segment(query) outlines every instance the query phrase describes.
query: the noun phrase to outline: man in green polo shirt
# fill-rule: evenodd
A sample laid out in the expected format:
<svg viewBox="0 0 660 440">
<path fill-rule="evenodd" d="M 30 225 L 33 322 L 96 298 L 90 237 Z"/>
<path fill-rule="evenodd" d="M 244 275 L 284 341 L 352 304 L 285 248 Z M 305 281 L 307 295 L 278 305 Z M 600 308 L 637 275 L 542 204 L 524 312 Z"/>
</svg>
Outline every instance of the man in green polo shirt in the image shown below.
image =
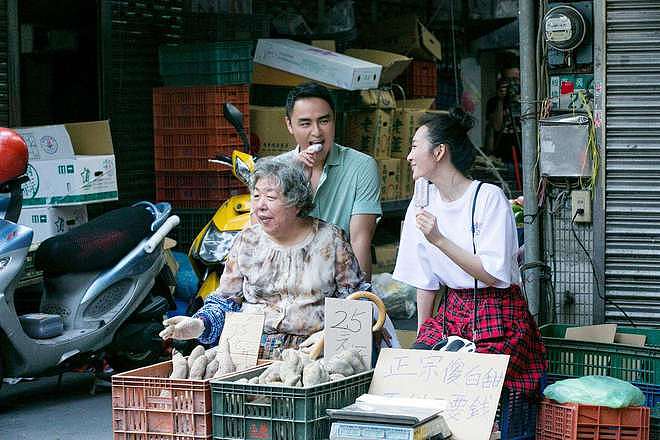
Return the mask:
<svg viewBox="0 0 660 440">
<path fill-rule="evenodd" d="M 380 178 L 377 164 L 373 158 L 365 154 L 335 143 L 335 114 L 333 101 L 327 89 L 319 84 L 307 83 L 298 86 L 291 90 L 287 98 L 286 109 L 286 125 L 297 143 L 296 148 L 282 156 L 301 162 L 307 167 L 314 193 L 314 207 L 310 215 L 338 226 L 346 233 L 362 270 L 366 273 L 369 280 L 371 276 L 371 242 L 376 226 L 377 218 L 382 215 L 380 200 Z"/>
</svg>

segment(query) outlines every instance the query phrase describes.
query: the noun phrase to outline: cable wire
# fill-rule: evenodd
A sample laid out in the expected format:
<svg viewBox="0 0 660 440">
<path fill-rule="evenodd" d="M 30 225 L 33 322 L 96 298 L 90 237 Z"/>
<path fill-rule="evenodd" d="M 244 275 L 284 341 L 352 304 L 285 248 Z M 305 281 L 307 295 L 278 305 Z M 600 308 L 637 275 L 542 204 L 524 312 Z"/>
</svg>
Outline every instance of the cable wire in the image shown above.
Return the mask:
<svg viewBox="0 0 660 440">
<path fill-rule="evenodd" d="M 610 304 L 617 308 L 625 317 L 630 323 L 632 327 L 637 327 L 637 326 L 627 313 L 617 304 L 603 296 L 600 291 L 598 278 L 593 261 L 589 253 L 584 246 L 575 231 L 574 226 L 575 219 L 580 211 L 578 209 L 573 216 L 570 223 L 570 228 L 573 235 L 580 247 L 584 252 L 587 257 L 591 267 L 598 297 L 606 303 Z"/>
</svg>

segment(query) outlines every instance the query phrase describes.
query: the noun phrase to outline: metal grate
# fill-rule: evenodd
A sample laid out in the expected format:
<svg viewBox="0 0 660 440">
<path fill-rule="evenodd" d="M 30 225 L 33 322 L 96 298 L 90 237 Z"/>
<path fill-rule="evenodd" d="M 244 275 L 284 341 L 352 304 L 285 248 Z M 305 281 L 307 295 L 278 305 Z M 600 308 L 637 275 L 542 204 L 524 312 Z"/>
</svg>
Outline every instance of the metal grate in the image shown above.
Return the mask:
<svg viewBox="0 0 660 440">
<path fill-rule="evenodd" d="M 550 269 L 551 280 L 543 280 L 545 291 L 554 293 L 554 304 L 550 304 L 554 311 L 552 318 L 555 322 L 585 325 L 590 325 L 593 321 L 593 301 L 594 291 L 593 274 L 590 262 L 576 240 L 571 230 L 571 212 L 570 191 L 558 188 L 551 188 L 547 195 L 547 208 L 544 214 L 543 241 L 542 245 L 544 260 Z M 587 251 L 593 255 L 593 241 L 592 224 L 576 223 L 573 227 L 578 237 Z"/>
<path fill-rule="evenodd" d="M 8 28 L 8 6 L 6 0 L 0 0 L 0 35 L 2 35 L 4 39 L 0 45 L 0 126 L 9 126 L 9 88 L 8 83 L 9 79 L 8 64 L 8 43 L 7 38 L 9 29 Z"/>
</svg>

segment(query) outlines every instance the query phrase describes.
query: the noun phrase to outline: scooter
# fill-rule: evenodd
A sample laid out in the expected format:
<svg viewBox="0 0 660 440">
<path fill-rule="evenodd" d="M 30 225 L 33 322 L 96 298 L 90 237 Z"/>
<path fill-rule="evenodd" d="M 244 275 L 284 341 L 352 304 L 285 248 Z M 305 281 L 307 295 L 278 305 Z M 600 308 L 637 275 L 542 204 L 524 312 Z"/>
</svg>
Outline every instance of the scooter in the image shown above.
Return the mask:
<svg viewBox="0 0 660 440">
<path fill-rule="evenodd" d="M 35 254 L 36 267 L 44 271 L 44 285 L 38 313 L 30 313 L 18 316 L 14 302 L 15 292 L 33 237 L 31 228 L 16 224 L 22 203 L 21 183 L 25 181 L 24 176 L 19 176 L 0 187 L 0 369 L 0 384 L 2 377 L 32 377 L 56 374 L 73 369 L 106 355 L 116 370 L 151 364 L 158 360 L 164 348 L 158 334 L 162 329 L 162 317 L 174 302 L 168 289 L 156 293 L 152 289 L 164 263 L 163 239 L 179 222 L 178 216 L 170 216 L 171 206 L 166 203 L 141 202 L 129 207 L 113 210 L 60 236 L 52 237 L 42 242 Z"/>
<path fill-rule="evenodd" d="M 250 223 L 251 204 L 250 193 L 232 196 L 221 205 L 212 218 L 204 227 L 196 237 L 189 250 L 188 256 L 194 270 L 200 280 L 200 286 L 196 296 L 189 305 L 186 313 L 190 316 L 202 306 L 205 298 L 219 286 L 219 282 L 227 255 L 238 233 Z M 245 185 L 249 185 L 254 168 L 255 158 L 249 154 L 249 143 L 242 124 L 243 115 L 236 107 L 226 102 L 223 106 L 223 114 L 236 130 L 241 138 L 245 152 L 234 150 L 231 157 L 219 155 L 208 161 L 232 168 L 233 175 Z"/>
</svg>

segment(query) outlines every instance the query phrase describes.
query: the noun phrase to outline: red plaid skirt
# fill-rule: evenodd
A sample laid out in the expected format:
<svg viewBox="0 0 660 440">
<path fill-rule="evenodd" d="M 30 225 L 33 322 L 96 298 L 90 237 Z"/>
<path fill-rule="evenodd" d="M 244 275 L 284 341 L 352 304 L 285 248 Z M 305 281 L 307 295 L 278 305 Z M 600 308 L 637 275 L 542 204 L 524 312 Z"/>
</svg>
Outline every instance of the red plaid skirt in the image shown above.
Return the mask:
<svg viewBox="0 0 660 440">
<path fill-rule="evenodd" d="M 473 316 L 474 310 L 473 289 L 449 289 L 445 302 L 440 306 L 436 316 L 428 319 L 422 324 L 416 342 L 432 346 L 443 338 L 443 315 L 448 335 L 456 335 L 474 341 L 479 353 L 508 354 L 510 358 L 504 386 L 515 392 L 532 395 L 538 392 L 541 379 L 547 368 L 546 350 L 541 340 L 540 332 L 517 285 L 512 285 L 509 289 L 499 289 L 490 287 L 477 289 L 477 310 L 476 331 L 473 338 Z"/>
</svg>

